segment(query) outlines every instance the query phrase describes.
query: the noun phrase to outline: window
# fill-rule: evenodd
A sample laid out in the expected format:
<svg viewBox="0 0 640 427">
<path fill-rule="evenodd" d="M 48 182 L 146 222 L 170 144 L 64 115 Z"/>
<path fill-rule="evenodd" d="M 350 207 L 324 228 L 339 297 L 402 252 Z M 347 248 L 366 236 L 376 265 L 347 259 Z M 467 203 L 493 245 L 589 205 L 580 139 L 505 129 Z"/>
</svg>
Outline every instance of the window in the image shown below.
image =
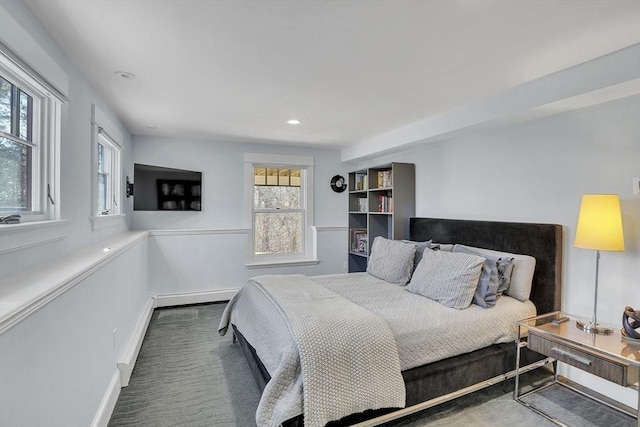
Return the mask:
<svg viewBox="0 0 640 427">
<path fill-rule="evenodd" d="M 57 219 L 59 215 L 59 207 L 54 202 L 57 191 L 56 170 L 58 166 L 56 158 L 59 145 L 59 133 L 62 101 L 39 81 L 0 52 L 0 214 L 21 214 L 23 222 L 48 219 Z"/>
<path fill-rule="evenodd" d="M 299 254 L 303 252 L 304 244 L 304 231 L 305 225 L 303 192 L 301 191 L 302 171 L 298 168 L 282 168 L 254 167 L 254 204 L 253 208 L 254 222 L 254 255 L 279 254 Z"/>
<path fill-rule="evenodd" d="M 0 77 L 0 128 L 3 134 L 0 140 L 0 168 L 1 180 L 3 184 L 0 190 L 0 210 L 5 212 L 26 211 L 31 211 L 32 206 L 38 206 L 32 199 L 32 187 L 31 183 L 33 179 L 32 156 L 34 150 L 33 139 L 33 97 L 24 92 L 21 88 Z"/>
<path fill-rule="evenodd" d="M 92 105 L 92 141 L 93 145 L 92 156 L 92 186 L 91 221 L 93 230 L 100 228 L 122 224 L 124 219 L 122 204 L 123 187 L 122 180 L 123 172 L 121 162 L 123 136 L 118 129 L 96 105 Z"/>
<path fill-rule="evenodd" d="M 314 245 L 311 229 L 312 225 L 312 203 L 313 159 L 305 157 L 270 155 L 246 154 L 245 159 L 250 187 L 251 215 L 250 262 L 258 265 L 271 264 L 309 262 L 318 262 L 313 259 Z"/>
<path fill-rule="evenodd" d="M 120 213 L 120 153 L 121 151 L 118 145 L 111 141 L 103 132 L 99 130 L 97 148 L 97 210 L 96 215 L 103 215 L 116 214 Z"/>
</svg>

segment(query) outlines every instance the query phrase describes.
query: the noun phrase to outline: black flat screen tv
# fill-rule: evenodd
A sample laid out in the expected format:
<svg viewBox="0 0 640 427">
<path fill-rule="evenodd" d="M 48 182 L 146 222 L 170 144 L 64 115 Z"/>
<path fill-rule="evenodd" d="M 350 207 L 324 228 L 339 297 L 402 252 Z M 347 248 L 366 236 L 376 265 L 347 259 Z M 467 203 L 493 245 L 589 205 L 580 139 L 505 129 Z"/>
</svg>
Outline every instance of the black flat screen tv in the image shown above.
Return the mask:
<svg viewBox="0 0 640 427">
<path fill-rule="evenodd" d="M 201 172 L 135 163 L 134 168 L 134 194 L 134 210 L 141 211 L 202 211 L 202 174 Z"/>
</svg>

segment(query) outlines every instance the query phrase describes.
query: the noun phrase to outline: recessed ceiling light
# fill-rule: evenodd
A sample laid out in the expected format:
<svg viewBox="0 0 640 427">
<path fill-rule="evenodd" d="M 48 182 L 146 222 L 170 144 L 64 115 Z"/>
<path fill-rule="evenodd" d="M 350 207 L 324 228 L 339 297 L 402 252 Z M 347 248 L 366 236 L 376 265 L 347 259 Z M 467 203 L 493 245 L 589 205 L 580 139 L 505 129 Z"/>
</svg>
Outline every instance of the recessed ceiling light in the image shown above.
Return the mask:
<svg viewBox="0 0 640 427">
<path fill-rule="evenodd" d="M 293 125 L 297 125 L 301 123 L 299 120 L 295 119 L 291 119 L 287 121 L 288 124 Z"/>
<path fill-rule="evenodd" d="M 157 126 L 149 125 L 144 127 L 147 129 L 152 130 L 156 130 L 157 128 Z"/>
<path fill-rule="evenodd" d="M 124 71 L 116 71 L 114 74 L 124 79 L 131 79 L 135 78 L 135 75 L 132 73 Z"/>
</svg>

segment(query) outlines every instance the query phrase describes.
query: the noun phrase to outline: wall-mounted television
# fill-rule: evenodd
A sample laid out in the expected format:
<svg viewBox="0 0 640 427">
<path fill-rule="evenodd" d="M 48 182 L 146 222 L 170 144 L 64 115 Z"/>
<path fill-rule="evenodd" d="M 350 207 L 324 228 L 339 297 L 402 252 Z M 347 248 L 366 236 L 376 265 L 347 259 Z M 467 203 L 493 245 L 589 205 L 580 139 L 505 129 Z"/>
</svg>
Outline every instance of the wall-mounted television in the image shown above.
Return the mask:
<svg viewBox="0 0 640 427">
<path fill-rule="evenodd" d="M 202 211 L 202 176 L 201 172 L 135 163 L 134 168 L 134 210 L 143 211 Z"/>
</svg>

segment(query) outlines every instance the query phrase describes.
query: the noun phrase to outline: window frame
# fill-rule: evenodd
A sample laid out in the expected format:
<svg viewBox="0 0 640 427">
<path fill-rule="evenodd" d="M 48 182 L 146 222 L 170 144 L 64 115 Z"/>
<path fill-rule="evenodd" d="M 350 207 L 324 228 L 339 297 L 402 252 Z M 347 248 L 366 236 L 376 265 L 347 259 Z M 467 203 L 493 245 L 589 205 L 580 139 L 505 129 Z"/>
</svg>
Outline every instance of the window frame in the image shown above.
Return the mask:
<svg viewBox="0 0 640 427">
<path fill-rule="evenodd" d="M 292 264 L 296 265 L 313 264 L 317 263 L 313 215 L 313 189 L 314 167 L 313 157 L 249 153 L 245 153 L 245 179 L 246 221 L 249 229 L 248 244 L 248 267 L 259 267 Z M 254 168 L 300 169 L 301 178 L 300 193 L 300 209 L 277 209 L 278 212 L 303 211 L 303 224 L 301 248 L 301 252 L 284 254 L 256 254 L 255 249 L 255 217 L 256 213 L 277 211 L 273 209 L 255 209 L 254 200 L 254 189 L 255 185 Z"/>
<path fill-rule="evenodd" d="M 93 230 L 119 224 L 116 219 L 125 217 L 123 205 L 124 192 L 122 183 L 124 171 L 122 158 L 123 154 L 123 137 L 116 127 L 94 103 L 92 109 L 92 135 L 91 168 L 92 174 L 91 209 L 90 218 Z M 99 211 L 98 194 L 98 176 L 100 172 L 98 166 L 99 144 L 111 150 L 110 169 L 112 170 L 108 173 L 107 188 L 107 205 L 105 211 Z"/>
<path fill-rule="evenodd" d="M 0 50 L 0 75 L 10 83 L 26 94 L 32 97 L 32 136 L 31 141 L 27 141 L 14 135 L 0 131 L 2 136 L 18 143 L 32 146 L 31 179 L 31 209 L 27 211 L 3 211 L 1 215 L 17 214 L 21 216 L 21 222 L 25 223 L 60 219 L 60 204 L 58 199 L 60 180 L 60 147 L 63 98 L 49 88 L 27 70 L 22 67 Z"/>
<path fill-rule="evenodd" d="M 99 127 L 96 149 L 96 185 L 98 185 L 98 175 L 102 175 L 106 178 L 105 183 L 105 209 L 101 211 L 97 197 L 99 192 L 96 187 L 96 209 L 93 213 L 97 216 L 117 215 L 121 213 L 121 201 L 122 203 L 120 179 L 122 170 L 121 163 L 122 149 L 113 141 Z M 101 171 L 98 165 L 100 164 L 99 160 L 100 146 L 103 146 L 103 170 Z"/>
</svg>

